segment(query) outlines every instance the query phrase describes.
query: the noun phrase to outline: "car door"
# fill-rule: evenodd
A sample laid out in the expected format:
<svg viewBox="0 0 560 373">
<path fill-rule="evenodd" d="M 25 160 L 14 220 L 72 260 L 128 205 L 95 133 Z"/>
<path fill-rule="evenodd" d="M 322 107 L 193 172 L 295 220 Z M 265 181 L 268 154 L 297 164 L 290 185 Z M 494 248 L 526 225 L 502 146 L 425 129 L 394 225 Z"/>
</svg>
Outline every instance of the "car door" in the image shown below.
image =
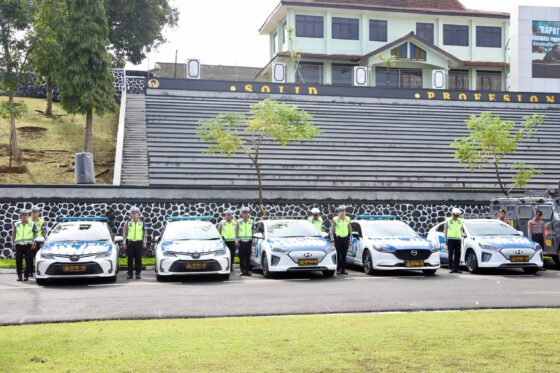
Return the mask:
<svg viewBox="0 0 560 373">
<path fill-rule="evenodd" d="M 251 255 L 251 261 L 256 264 L 260 263 L 260 257 L 262 256 L 263 244 L 265 240 L 265 234 L 264 223 L 260 222 L 255 224 L 253 234 L 254 234 Z M 260 233 L 263 237 L 255 237 L 256 233 Z"/>
<path fill-rule="evenodd" d="M 554 210 L 554 206 L 551 204 L 547 204 L 545 205 L 539 205 L 538 208 L 543 214 L 542 217 L 545 223 L 545 230 L 544 234 L 545 242 L 545 246 L 543 249 L 546 254 L 550 254 L 552 253 L 556 254 L 555 245 L 554 247 L 552 243 L 556 241 L 555 236 L 555 232 L 553 228 Z"/>
<path fill-rule="evenodd" d="M 427 239 L 431 242 L 436 245 L 440 252 L 440 257 L 443 263 L 447 263 L 448 259 L 448 250 L 447 250 L 445 234 L 444 235 L 445 222 L 442 222 L 434 227 L 429 233 Z"/>
<path fill-rule="evenodd" d="M 360 262 L 359 258 L 361 258 L 361 253 L 363 250 L 363 238 L 361 226 L 358 222 L 351 222 L 352 230 L 352 244 L 350 249 L 347 255 L 347 262 L 351 263 L 356 264 Z"/>
</svg>

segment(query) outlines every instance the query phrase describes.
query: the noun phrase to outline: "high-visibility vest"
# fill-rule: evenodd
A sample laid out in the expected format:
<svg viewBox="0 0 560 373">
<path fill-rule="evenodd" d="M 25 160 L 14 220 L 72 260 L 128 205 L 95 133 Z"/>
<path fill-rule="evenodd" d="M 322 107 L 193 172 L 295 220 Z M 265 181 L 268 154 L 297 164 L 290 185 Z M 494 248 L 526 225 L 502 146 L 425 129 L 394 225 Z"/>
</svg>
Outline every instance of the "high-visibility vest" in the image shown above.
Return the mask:
<svg viewBox="0 0 560 373">
<path fill-rule="evenodd" d="M 349 236 L 350 234 L 348 227 L 348 226 L 350 222 L 350 218 L 347 216 L 343 219 L 342 219 L 338 216 L 333 219 L 333 221 L 335 225 L 334 230 L 334 234 L 335 236 L 344 238 Z"/>
<path fill-rule="evenodd" d="M 308 218 L 308 220 L 309 222 L 314 225 L 315 228 L 320 232 L 322 232 L 323 228 L 323 219 L 320 217 L 317 218 L 319 219 L 315 219 L 314 216 L 312 216 Z"/>
<path fill-rule="evenodd" d="M 142 221 L 136 221 L 138 222 L 130 221 L 128 222 L 127 239 L 129 241 L 143 241 L 144 237 L 144 225 Z"/>
<path fill-rule="evenodd" d="M 242 220 L 241 220 L 237 223 L 238 225 L 238 239 L 241 241 L 248 241 L 252 240 L 253 230 L 253 220 L 251 219 L 246 220 L 248 221 Z"/>
<path fill-rule="evenodd" d="M 232 220 L 229 222 L 225 220 L 224 219 L 221 223 L 221 229 L 220 233 L 222 237 L 223 237 L 225 241 L 234 241 L 235 239 L 235 229 L 236 221 Z"/>
<path fill-rule="evenodd" d="M 32 221 L 34 222 L 37 234 L 37 237 L 43 237 L 43 230 L 44 224 L 45 222 L 43 218 L 40 218 L 36 221 Z"/>
<path fill-rule="evenodd" d="M 447 238 L 450 239 L 462 239 L 462 234 L 463 220 L 459 218 L 459 219 L 455 220 L 451 218 L 450 217 L 447 221 Z"/>
<path fill-rule="evenodd" d="M 15 242 L 16 245 L 27 245 L 33 243 L 34 237 L 33 229 L 34 225 L 31 221 L 25 224 L 20 221 L 15 224 L 16 231 Z"/>
</svg>

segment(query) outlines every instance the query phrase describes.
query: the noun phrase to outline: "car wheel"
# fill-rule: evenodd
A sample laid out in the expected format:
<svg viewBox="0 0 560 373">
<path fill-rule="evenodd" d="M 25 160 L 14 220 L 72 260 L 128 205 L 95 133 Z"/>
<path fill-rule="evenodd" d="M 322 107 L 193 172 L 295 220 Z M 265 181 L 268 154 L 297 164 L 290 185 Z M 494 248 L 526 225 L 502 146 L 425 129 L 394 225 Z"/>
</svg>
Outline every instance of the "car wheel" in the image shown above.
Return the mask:
<svg viewBox="0 0 560 373">
<path fill-rule="evenodd" d="M 479 272 L 478 262 L 476 256 L 475 252 L 473 250 L 469 250 L 466 255 L 465 261 L 469 272 L 475 274 Z"/>
<path fill-rule="evenodd" d="M 229 272 L 228 274 L 225 274 L 219 275 L 219 279 L 222 281 L 228 281 L 230 277 L 230 276 Z"/>
<path fill-rule="evenodd" d="M 163 282 L 165 281 L 165 277 L 160 275 L 156 274 L 156 280 L 159 282 Z"/>
<path fill-rule="evenodd" d="M 364 272 L 368 275 L 374 275 L 375 271 L 373 268 L 373 263 L 371 254 L 369 250 L 366 250 L 363 255 L 363 266 Z"/>
<path fill-rule="evenodd" d="M 557 266 L 560 266 L 560 251 L 557 255 L 552 257 L 552 258 L 554 262 Z"/>
<path fill-rule="evenodd" d="M 48 280 L 44 279 L 36 279 L 36 284 L 39 286 L 46 286 L 48 284 Z"/>
<path fill-rule="evenodd" d="M 263 253 L 262 258 L 262 272 L 264 277 L 266 278 L 270 278 L 271 276 L 271 274 L 269 270 L 268 261 L 267 257 L 265 253 Z"/>
<path fill-rule="evenodd" d="M 537 267 L 530 267 L 526 268 L 523 268 L 523 271 L 527 274 L 536 274 L 539 270 L 539 268 Z"/>
<path fill-rule="evenodd" d="M 428 277 L 430 276 L 434 276 L 436 274 L 437 270 L 433 269 L 427 269 L 429 270 L 424 270 L 422 271 L 424 275 Z"/>
<path fill-rule="evenodd" d="M 326 270 L 322 272 L 324 277 L 327 278 L 333 277 L 335 275 L 335 271 L 333 270 Z"/>
</svg>

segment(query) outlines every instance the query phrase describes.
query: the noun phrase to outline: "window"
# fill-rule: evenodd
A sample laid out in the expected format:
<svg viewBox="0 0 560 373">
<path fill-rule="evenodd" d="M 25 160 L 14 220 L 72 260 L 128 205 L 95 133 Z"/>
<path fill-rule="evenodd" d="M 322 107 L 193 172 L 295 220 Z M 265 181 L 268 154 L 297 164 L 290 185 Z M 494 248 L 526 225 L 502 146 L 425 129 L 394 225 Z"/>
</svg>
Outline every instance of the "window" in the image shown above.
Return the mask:
<svg viewBox="0 0 560 373">
<path fill-rule="evenodd" d="M 477 71 L 477 90 L 488 91 L 502 91 L 502 76 L 501 72 L 487 71 Z"/>
<path fill-rule="evenodd" d="M 476 43 L 477 47 L 482 47 L 501 48 L 502 44 L 502 31 L 500 27 L 493 27 L 477 26 L 476 33 L 476 39 L 477 37 Z"/>
<path fill-rule="evenodd" d="M 298 70 L 297 79 L 297 83 L 309 84 L 312 83 L 318 84 L 322 84 L 323 70 L 323 65 L 320 63 L 300 63 Z"/>
<path fill-rule="evenodd" d="M 393 56 L 397 58 L 398 59 L 407 59 L 408 57 L 408 44 L 406 43 L 400 46 L 395 48 L 391 50 L 391 56 Z"/>
<path fill-rule="evenodd" d="M 283 27 L 283 36 L 282 40 L 283 50 L 287 49 L 286 48 L 286 45 L 288 41 L 289 36 L 288 35 L 288 27 L 287 22 L 284 22 Z"/>
<path fill-rule="evenodd" d="M 324 21 L 322 16 L 310 16 L 296 15 L 296 36 L 299 37 L 320 38 L 324 38 Z"/>
<path fill-rule="evenodd" d="M 353 73 L 354 65 L 332 64 L 332 85 L 353 85 Z"/>
<path fill-rule="evenodd" d="M 417 23 L 416 26 L 416 35 L 420 38 L 432 44 L 434 43 L 434 24 L 430 23 Z"/>
<path fill-rule="evenodd" d="M 426 59 L 426 51 L 425 51 L 422 49 L 411 43 L 410 44 L 410 58 L 416 60 L 425 61 Z"/>
<path fill-rule="evenodd" d="M 465 46 L 469 46 L 469 26 L 456 25 L 452 25 L 444 24 L 443 27 L 443 41 L 444 45 Z"/>
<path fill-rule="evenodd" d="M 273 39 L 272 54 L 277 54 L 275 53 L 279 51 L 279 45 L 278 34 L 276 33 L 273 34 Z"/>
<path fill-rule="evenodd" d="M 369 33 L 369 37 L 370 41 L 374 41 L 385 42 L 387 41 L 387 21 L 383 20 L 370 20 L 369 23 L 369 28 L 370 26 Z"/>
<path fill-rule="evenodd" d="M 466 70 L 450 70 L 448 75 L 449 89 L 452 90 L 469 90 L 469 72 Z"/>
<path fill-rule="evenodd" d="M 333 17 L 332 20 L 332 35 L 333 39 L 355 40 L 359 40 L 359 19 L 354 19 Z"/>
<path fill-rule="evenodd" d="M 422 69 L 400 69 L 396 68 L 387 70 L 389 69 L 382 67 L 378 67 L 376 70 L 376 87 L 401 88 L 419 89 L 422 88 Z"/>
</svg>

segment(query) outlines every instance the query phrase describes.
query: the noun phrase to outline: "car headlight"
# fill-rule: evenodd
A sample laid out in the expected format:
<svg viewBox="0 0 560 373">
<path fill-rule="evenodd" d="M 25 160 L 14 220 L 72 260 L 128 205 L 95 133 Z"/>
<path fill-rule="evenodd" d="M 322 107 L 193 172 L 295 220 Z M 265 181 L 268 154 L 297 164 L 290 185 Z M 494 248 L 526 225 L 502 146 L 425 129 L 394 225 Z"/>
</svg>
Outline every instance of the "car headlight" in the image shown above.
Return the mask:
<svg viewBox="0 0 560 373">
<path fill-rule="evenodd" d="M 327 247 L 325 250 L 327 254 L 331 253 L 336 251 L 336 250 L 335 246 L 331 245 L 332 246 Z"/>
<path fill-rule="evenodd" d="M 42 251 L 40 256 L 42 259 L 53 260 L 55 259 L 54 255 L 45 253 L 43 252 Z"/>
<path fill-rule="evenodd" d="M 275 247 L 273 249 L 272 247 L 272 252 L 285 254 L 288 253 L 288 250 L 283 248 Z"/>
<path fill-rule="evenodd" d="M 106 251 L 102 253 L 96 255 L 96 259 L 105 258 L 110 257 L 112 254 L 112 250 L 107 250 L 109 251 Z"/>
<path fill-rule="evenodd" d="M 481 244 L 480 247 L 485 250 L 494 251 L 499 251 L 502 249 L 500 248 L 495 246 L 483 244 Z"/>
<path fill-rule="evenodd" d="M 381 246 L 377 247 L 375 246 L 372 248 L 377 251 L 383 253 L 393 253 L 393 250 L 390 249 L 386 247 Z"/>
<path fill-rule="evenodd" d="M 437 245 L 433 244 L 432 243 L 431 249 L 431 253 L 436 253 L 440 251 L 440 249 Z"/>
<path fill-rule="evenodd" d="M 176 257 L 177 255 L 175 253 L 168 251 L 163 251 L 162 253 L 164 257 Z"/>
<path fill-rule="evenodd" d="M 226 249 L 221 249 L 223 250 L 219 250 L 214 252 L 214 256 L 222 256 L 226 255 L 227 252 Z"/>
</svg>

